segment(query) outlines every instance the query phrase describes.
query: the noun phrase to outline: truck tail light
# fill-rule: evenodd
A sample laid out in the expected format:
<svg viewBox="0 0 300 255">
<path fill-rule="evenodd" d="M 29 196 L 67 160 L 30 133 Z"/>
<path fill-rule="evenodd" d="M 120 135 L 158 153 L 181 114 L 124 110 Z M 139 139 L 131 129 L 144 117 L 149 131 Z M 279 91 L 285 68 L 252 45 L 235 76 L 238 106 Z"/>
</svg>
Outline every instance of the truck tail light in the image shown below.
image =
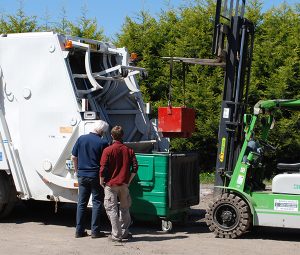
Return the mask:
<svg viewBox="0 0 300 255">
<path fill-rule="evenodd" d="M 65 43 L 65 49 L 70 49 L 74 46 L 73 45 L 71 40 L 67 40 Z"/>
</svg>

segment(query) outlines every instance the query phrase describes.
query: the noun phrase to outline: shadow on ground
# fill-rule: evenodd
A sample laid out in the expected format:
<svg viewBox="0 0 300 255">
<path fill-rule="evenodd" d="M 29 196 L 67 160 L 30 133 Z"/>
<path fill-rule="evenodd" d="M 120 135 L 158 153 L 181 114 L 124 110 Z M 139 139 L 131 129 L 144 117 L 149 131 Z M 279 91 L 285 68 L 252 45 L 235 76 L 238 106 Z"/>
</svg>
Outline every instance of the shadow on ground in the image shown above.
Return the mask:
<svg viewBox="0 0 300 255">
<path fill-rule="evenodd" d="M 75 230 L 76 208 L 76 204 L 63 204 L 58 207 L 57 213 L 55 213 L 55 203 L 35 201 L 36 203 L 31 202 L 27 203 L 20 201 L 16 205 L 11 215 L 8 217 L 0 221 L 1 224 L 22 224 L 32 222 L 47 225 L 53 225 L 69 227 Z M 189 210 L 189 216 L 188 221 L 184 224 L 174 223 L 172 231 L 169 233 L 164 233 L 161 229 L 161 221 L 147 222 L 135 221 L 130 229 L 135 237 L 131 242 L 144 241 L 160 241 L 172 239 L 179 239 L 188 238 L 187 234 L 199 234 L 210 233 L 204 219 L 206 210 L 197 208 Z M 251 232 L 249 232 L 242 236 L 241 239 L 258 239 L 284 241 L 300 241 L 300 229 L 270 228 L 272 227 L 254 227 Z M 102 230 L 109 233 L 111 227 L 104 210 L 103 209 L 101 220 Z M 87 223 L 89 223 L 91 218 L 91 210 L 88 210 L 87 215 Z M 90 231 L 89 224 L 87 224 L 87 230 Z M 147 236 L 142 236 L 144 234 Z"/>
<path fill-rule="evenodd" d="M 243 239 L 260 239 L 267 240 L 286 241 L 291 241 L 300 242 L 300 229 L 290 229 L 284 228 L 264 227 L 254 227 L 251 231 L 242 236 Z"/>
<path fill-rule="evenodd" d="M 76 204 L 62 204 L 58 206 L 56 214 L 55 211 L 55 203 L 50 202 L 36 201 L 19 201 L 16 205 L 12 213 L 6 218 L 1 220 L 1 223 L 12 223 L 21 224 L 29 222 L 35 222 L 40 223 L 46 225 L 55 225 L 71 227 L 75 227 L 76 209 Z"/>
<path fill-rule="evenodd" d="M 67 203 L 59 205 L 55 214 L 55 203 L 38 201 L 19 201 L 16 205 L 11 215 L 7 218 L 0 220 L 1 224 L 9 223 L 20 224 L 31 222 L 47 225 L 53 225 L 70 227 L 75 229 L 76 211 L 76 204 L 71 204 Z M 184 238 L 184 236 L 178 236 L 179 233 L 189 234 L 208 233 L 209 231 L 203 220 L 205 214 L 205 210 L 197 209 L 191 209 L 189 215 L 188 221 L 184 224 L 174 223 L 172 231 L 168 234 L 177 234 L 175 238 Z M 168 239 L 172 239 L 170 235 L 166 236 L 167 233 L 164 233 L 161 229 L 161 221 L 159 220 L 151 222 L 134 221 L 133 226 L 130 228 L 134 235 L 145 234 L 154 234 L 158 237 L 137 237 L 136 240 L 142 239 L 144 240 L 155 241 Z M 103 231 L 110 232 L 110 224 L 104 210 L 102 211 L 101 222 Z M 87 230 L 90 230 L 89 224 L 91 217 L 91 210 L 89 209 L 87 213 Z"/>
</svg>

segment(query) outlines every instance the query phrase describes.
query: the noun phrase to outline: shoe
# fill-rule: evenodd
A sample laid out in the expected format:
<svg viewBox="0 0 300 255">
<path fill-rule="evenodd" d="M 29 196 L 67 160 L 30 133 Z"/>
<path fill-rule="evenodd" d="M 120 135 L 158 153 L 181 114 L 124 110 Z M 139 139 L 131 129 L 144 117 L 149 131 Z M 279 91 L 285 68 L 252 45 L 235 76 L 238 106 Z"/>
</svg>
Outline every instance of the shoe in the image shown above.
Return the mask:
<svg viewBox="0 0 300 255">
<path fill-rule="evenodd" d="M 101 238 L 106 236 L 105 233 L 101 232 L 96 232 L 98 233 L 93 233 L 91 234 L 91 238 Z"/>
<path fill-rule="evenodd" d="M 130 233 L 126 234 L 128 235 L 122 236 L 122 240 L 125 241 L 127 241 L 133 238 L 133 235 Z"/>
<path fill-rule="evenodd" d="M 112 242 L 122 242 L 122 239 L 120 238 L 115 237 L 111 235 L 109 237 L 108 235 L 108 240 Z"/>
<path fill-rule="evenodd" d="M 76 232 L 75 234 L 75 238 L 78 238 L 87 237 L 88 235 L 87 231 L 85 231 L 81 233 Z"/>
</svg>

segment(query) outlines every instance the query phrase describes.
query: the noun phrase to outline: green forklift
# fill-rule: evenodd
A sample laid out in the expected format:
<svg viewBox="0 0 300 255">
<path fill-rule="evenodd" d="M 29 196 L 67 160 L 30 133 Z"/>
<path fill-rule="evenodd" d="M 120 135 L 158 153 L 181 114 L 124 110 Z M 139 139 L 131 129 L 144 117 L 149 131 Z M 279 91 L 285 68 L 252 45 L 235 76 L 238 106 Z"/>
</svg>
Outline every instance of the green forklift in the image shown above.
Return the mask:
<svg viewBox="0 0 300 255">
<path fill-rule="evenodd" d="M 274 112 L 281 109 L 300 110 L 300 99 L 292 100 L 271 100 L 258 102 L 254 107 L 254 112 L 249 106 L 248 97 L 254 41 L 255 27 L 253 23 L 244 16 L 246 0 L 216 0 L 216 8 L 212 52 L 216 57 L 215 62 L 204 60 L 198 64 L 224 65 L 224 81 L 218 137 L 218 148 L 215 175 L 214 199 L 206 212 L 206 222 L 209 228 L 219 238 L 236 238 L 250 230 L 252 226 L 265 226 L 295 228 L 300 228 L 300 163 L 290 164 L 280 164 L 276 167 L 283 172 L 275 176 L 272 182 L 272 187 L 269 191 L 263 183 L 264 173 L 262 166 L 264 152 L 269 149 L 275 149 L 268 141 L 268 134 L 275 124 Z"/>
<path fill-rule="evenodd" d="M 244 114 L 244 129 L 245 139 L 243 144 L 236 164 L 232 173 L 225 175 L 223 186 L 216 186 L 216 189 L 221 190 L 221 194 L 215 197 L 213 203 L 210 204 L 206 214 L 206 222 L 210 229 L 217 237 L 226 238 L 236 238 L 249 231 L 254 226 L 262 226 L 292 228 L 300 228 L 300 163 L 288 164 L 278 163 L 277 168 L 280 173 L 273 178 L 271 188 L 267 189 L 263 183 L 264 177 L 262 162 L 263 155 L 266 150 L 275 150 L 276 148 L 268 142 L 268 134 L 273 128 L 275 123 L 274 114 L 277 110 L 285 109 L 290 110 L 300 110 L 300 99 L 296 100 L 274 100 L 260 101 L 255 105 L 253 114 Z"/>
</svg>

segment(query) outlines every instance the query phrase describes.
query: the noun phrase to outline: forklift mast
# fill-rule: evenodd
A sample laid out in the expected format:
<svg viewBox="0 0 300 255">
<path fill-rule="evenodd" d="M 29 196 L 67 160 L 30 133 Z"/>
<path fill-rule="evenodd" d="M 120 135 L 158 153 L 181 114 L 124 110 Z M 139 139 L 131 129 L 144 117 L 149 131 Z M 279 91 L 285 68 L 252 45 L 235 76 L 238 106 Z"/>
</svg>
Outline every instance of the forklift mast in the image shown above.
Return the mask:
<svg viewBox="0 0 300 255">
<path fill-rule="evenodd" d="M 215 182 L 215 186 L 222 186 L 226 185 L 226 178 L 230 178 L 236 163 L 244 139 L 243 134 L 243 115 L 247 112 L 248 94 L 254 38 L 254 26 L 252 22 L 244 18 L 245 8 L 245 0 L 229 0 L 217 0 L 212 50 L 214 55 L 223 62 L 225 62 L 225 71 L 223 95 L 221 107 L 221 113 L 218 137 L 218 151 L 216 165 Z M 214 195 L 220 195 L 221 189 L 215 188 Z"/>
</svg>

